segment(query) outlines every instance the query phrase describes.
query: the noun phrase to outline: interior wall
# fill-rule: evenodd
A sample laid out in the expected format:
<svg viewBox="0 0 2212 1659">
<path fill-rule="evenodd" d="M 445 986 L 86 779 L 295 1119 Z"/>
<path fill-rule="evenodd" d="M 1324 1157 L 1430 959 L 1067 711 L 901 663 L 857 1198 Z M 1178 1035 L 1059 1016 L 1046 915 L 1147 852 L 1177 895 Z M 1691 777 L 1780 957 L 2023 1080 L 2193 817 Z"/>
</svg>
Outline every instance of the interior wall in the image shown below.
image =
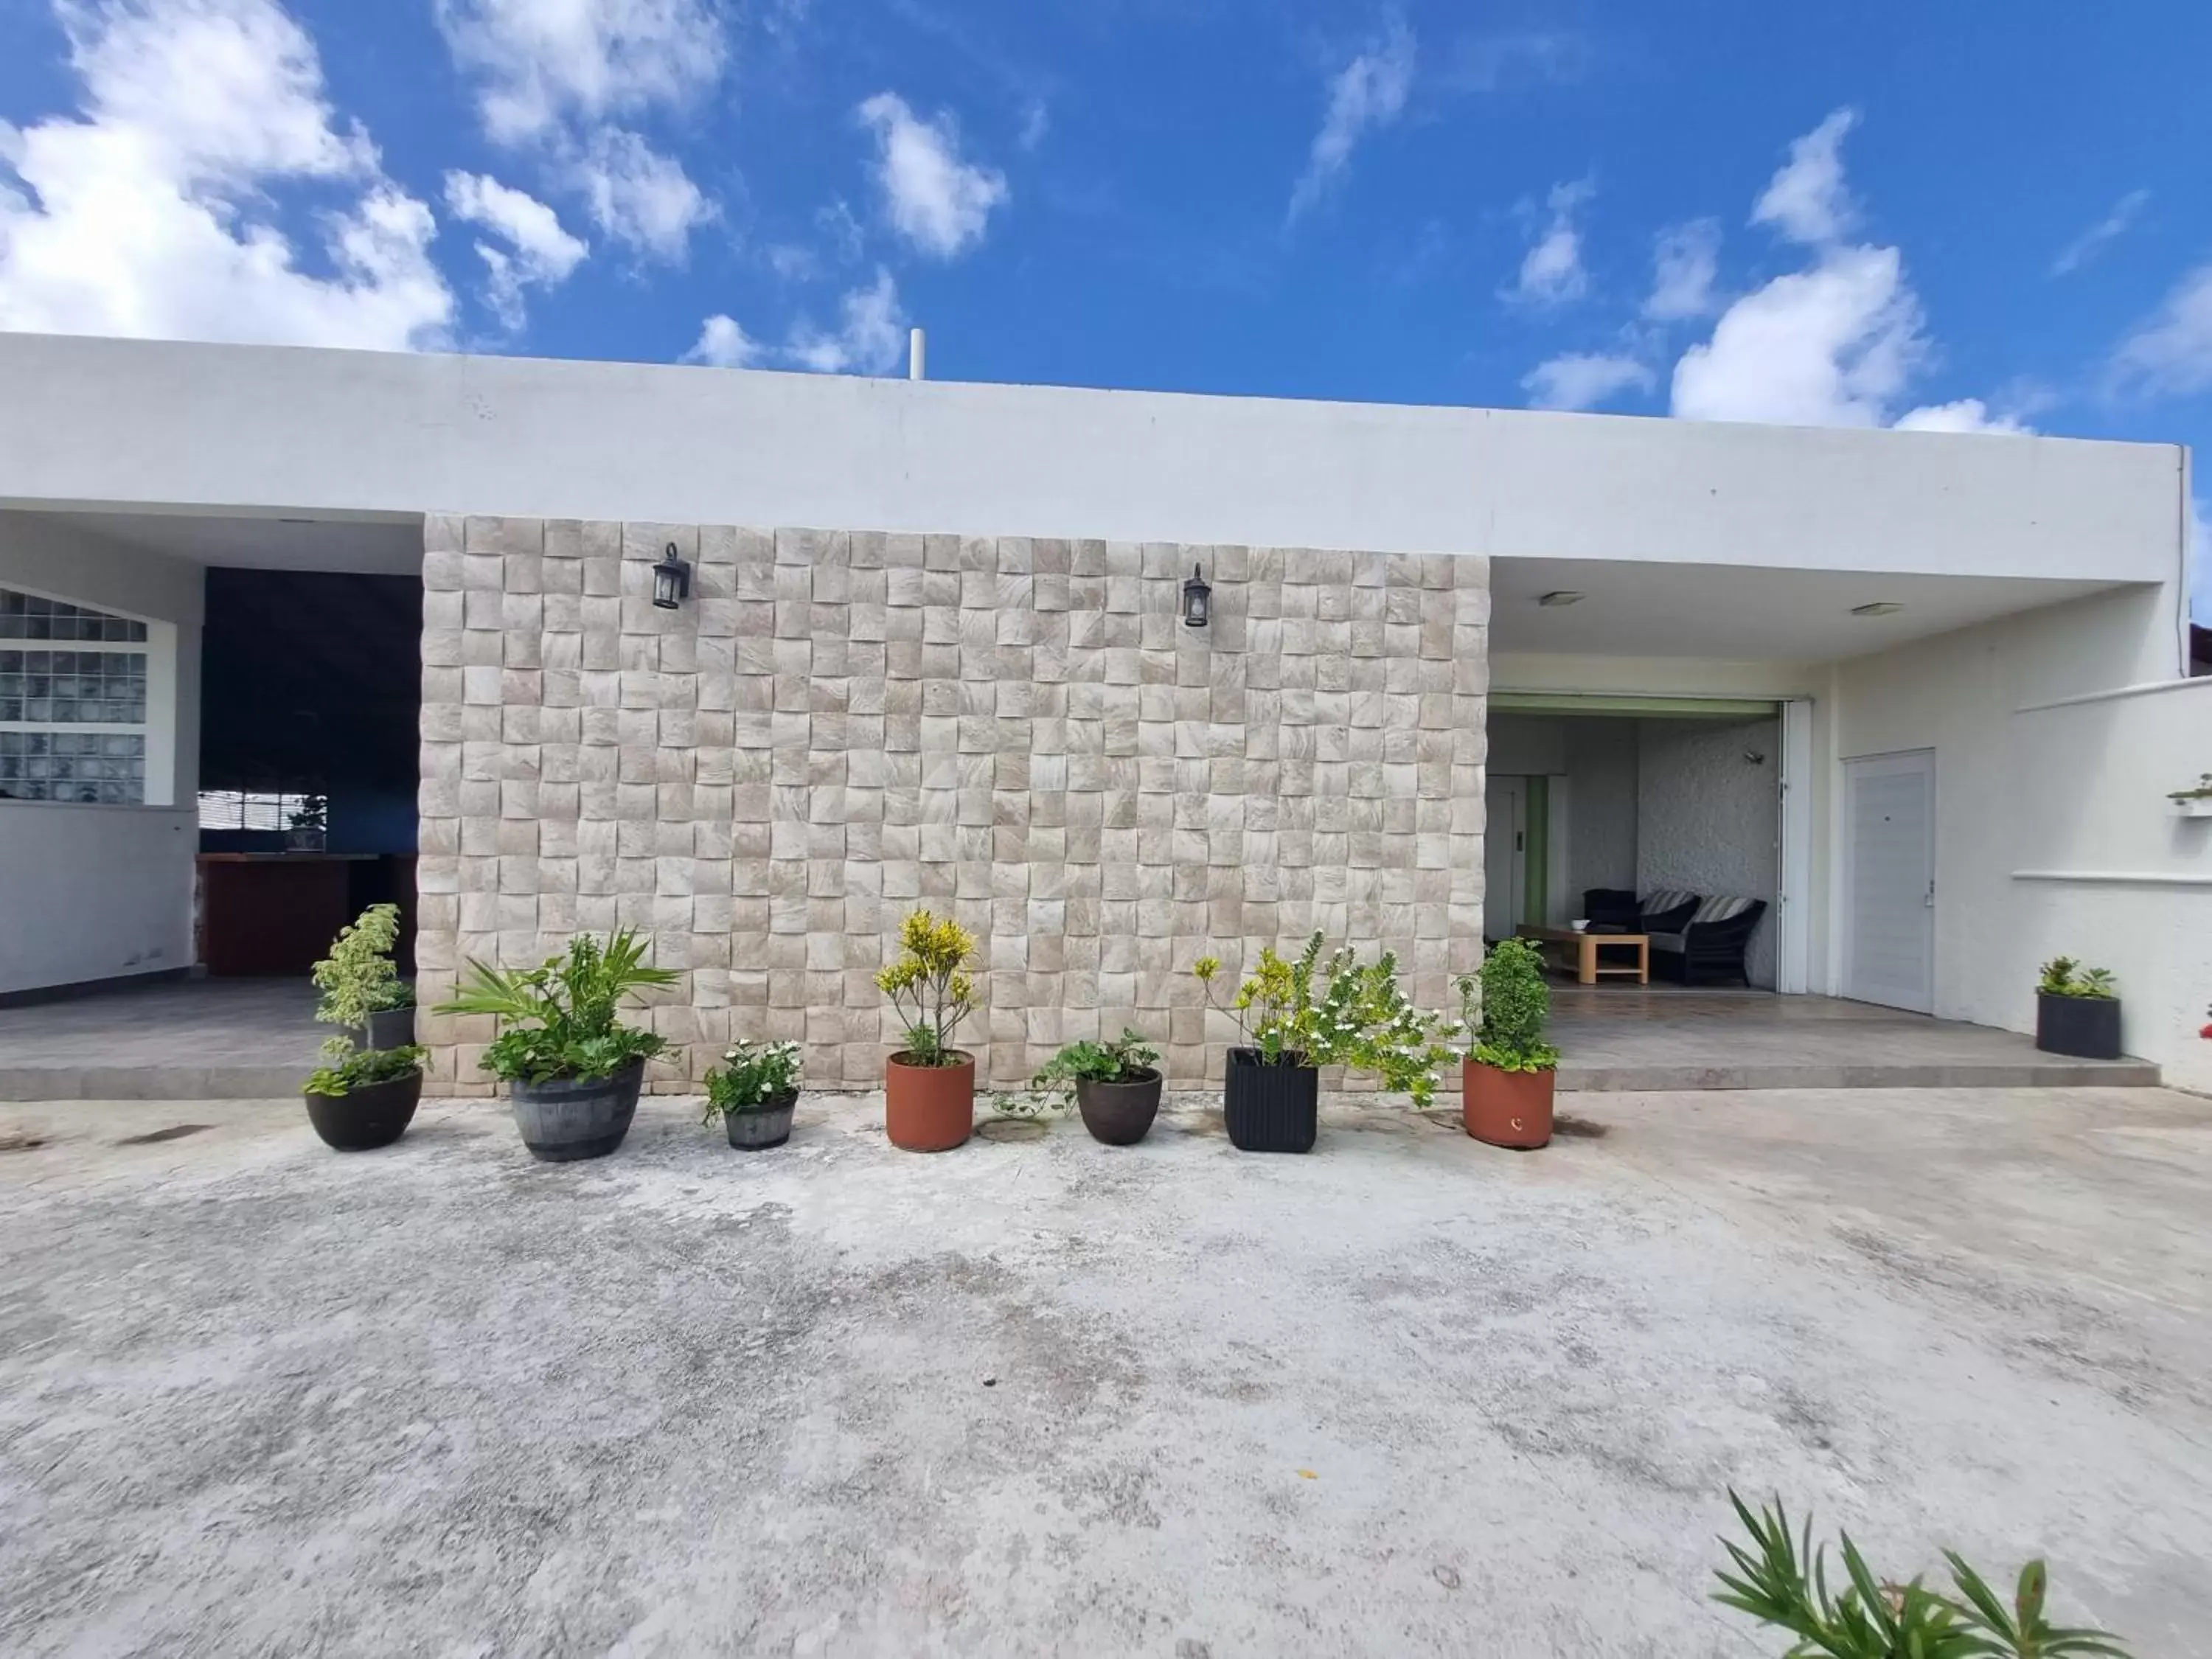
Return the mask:
<svg viewBox="0 0 2212 1659">
<path fill-rule="evenodd" d="M 170 804 L 137 807 L 0 801 L 0 994 L 190 967 L 192 961 L 192 900 L 197 825 L 200 643 L 204 571 L 198 565 L 123 547 L 40 515 L 0 512 L 0 582 L 167 624 L 173 630 L 174 676 L 149 678 L 149 727 L 157 736 L 164 722 L 173 735 Z"/>
<path fill-rule="evenodd" d="M 1638 721 L 1637 890 L 1642 893 L 1662 888 L 1686 889 L 1706 896 L 1742 896 L 1765 900 L 1768 908 L 1747 951 L 1747 969 L 1753 984 L 1770 988 L 1774 985 L 1775 916 L 1780 881 L 1779 806 L 1780 721 L 1766 717 L 1746 723 L 1651 719 Z"/>
<path fill-rule="evenodd" d="M 1580 916 L 1582 892 L 1598 886 L 1633 891 L 1638 882 L 1638 743 L 1635 720 L 1592 717 L 1565 720 L 1565 768 L 1570 786 L 1569 866 L 1565 875 L 1571 915 Z"/>
</svg>

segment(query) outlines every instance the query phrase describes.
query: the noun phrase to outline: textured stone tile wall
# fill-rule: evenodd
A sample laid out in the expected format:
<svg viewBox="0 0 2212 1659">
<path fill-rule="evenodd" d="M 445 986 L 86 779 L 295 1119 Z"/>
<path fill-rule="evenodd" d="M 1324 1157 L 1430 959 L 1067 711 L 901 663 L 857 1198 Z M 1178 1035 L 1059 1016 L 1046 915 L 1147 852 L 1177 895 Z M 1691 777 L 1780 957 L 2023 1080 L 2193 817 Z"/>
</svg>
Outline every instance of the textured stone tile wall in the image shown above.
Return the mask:
<svg viewBox="0 0 2212 1659">
<path fill-rule="evenodd" d="M 692 1083 L 732 1036 L 799 1039 L 815 1085 L 872 1085 L 898 1030 L 872 979 L 909 908 L 951 908 L 980 939 L 982 1011 L 963 1032 L 991 1079 L 1017 1081 L 1062 1042 L 1136 1027 L 1162 1043 L 1175 1082 L 1217 1078 L 1233 1027 L 1204 1009 L 1188 966 L 1212 951 L 1234 971 L 1268 941 L 1293 950 L 1316 926 L 1366 951 L 1395 947 L 1423 1003 L 1443 1006 L 1449 976 L 1480 957 L 1488 596 L 1486 560 L 1271 549 L 433 516 L 426 532 L 418 953 L 426 1004 L 444 994 L 465 957 L 524 965 L 560 948 L 572 932 L 638 926 L 684 979 L 649 1017 L 685 1054 L 655 1071 L 659 1090 Z M 439 1018 L 428 1026 L 441 1081 L 476 1085 L 486 1022 Z M 694 599 L 676 613 L 652 606 L 650 568 L 671 541 L 695 564 Z M 1214 586 L 1212 628 L 1180 624 L 1181 584 L 1195 562 Z"/>
</svg>

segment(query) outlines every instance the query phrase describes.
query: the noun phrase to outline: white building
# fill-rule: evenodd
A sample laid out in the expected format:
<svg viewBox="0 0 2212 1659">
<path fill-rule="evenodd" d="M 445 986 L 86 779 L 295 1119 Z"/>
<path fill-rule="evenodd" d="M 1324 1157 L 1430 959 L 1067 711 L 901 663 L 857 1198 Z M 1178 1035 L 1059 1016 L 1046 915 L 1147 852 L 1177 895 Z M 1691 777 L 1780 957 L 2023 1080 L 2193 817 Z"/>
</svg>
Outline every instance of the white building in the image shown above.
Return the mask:
<svg viewBox="0 0 2212 1659">
<path fill-rule="evenodd" d="M 2117 972 L 2129 1045 L 2180 1085 L 2212 1089 L 2212 820 L 2185 817 L 2167 797 L 2212 768 L 2212 682 L 2185 680 L 2188 458 L 2181 448 L 2027 437 L 1794 429 L 1536 412 L 1352 405 L 451 356 L 411 356 L 14 336 L 0 341 L 0 593 L 118 618 L 121 637 L 66 641 L 120 687 L 76 685 L 99 721 L 9 700 L 9 660 L 65 641 L 0 637 L 1 994 L 176 970 L 193 962 L 203 629 L 216 627 L 206 568 L 366 573 L 423 580 L 422 972 L 434 989 L 455 958 L 617 916 L 691 939 L 692 1011 L 677 1033 L 719 1041 L 749 1001 L 823 1049 L 880 1050 L 874 1016 L 836 992 L 867 966 L 855 938 L 906 898 L 969 905 L 995 947 L 991 1040 L 1010 1074 L 1027 1053 L 1130 1011 L 1182 1010 L 1162 981 L 1202 939 L 1246 945 L 1327 924 L 1400 949 L 1431 993 L 1488 932 L 1578 915 L 1584 890 L 1674 888 L 1769 902 L 1748 961 L 1758 982 L 2027 1030 L 2039 961 L 2063 952 Z M 700 573 L 690 621 L 641 610 L 649 562 L 672 543 Z M 1215 588 L 1212 629 L 1179 630 L 1180 583 L 1195 563 Z M 333 639 L 278 624 L 265 652 L 313 660 Z M 54 765 L 59 737 L 108 738 L 94 766 Z M 111 803 L 39 799 L 112 770 Z M 1191 1012 L 1173 1047 L 1213 1040 Z"/>
</svg>

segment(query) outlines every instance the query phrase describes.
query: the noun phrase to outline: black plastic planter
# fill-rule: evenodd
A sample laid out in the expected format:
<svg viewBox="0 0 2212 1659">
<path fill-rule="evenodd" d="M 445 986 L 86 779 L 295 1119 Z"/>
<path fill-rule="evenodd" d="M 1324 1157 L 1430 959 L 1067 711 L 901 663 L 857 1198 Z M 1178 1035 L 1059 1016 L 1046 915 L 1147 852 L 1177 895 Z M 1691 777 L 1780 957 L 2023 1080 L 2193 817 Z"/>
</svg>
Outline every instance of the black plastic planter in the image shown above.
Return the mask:
<svg viewBox="0 0 2212 1659">
<path fill-rule="evenodd" d="M 726 1112 L 724 1121 L 729 1145 L 734 1148 L 750 1151 L 769 1150 L 787 1144 L 791 1133 L 799 1091 L 795 1089 L 769 1098 L 754 1109 Z"/>
<path fill-rule="evenodd" d="M 2041 1051 L 2098 1060 L 2116 1060 L 2121 1057 L 2121 1003 L 2118 999 L 2078 997 L 2039 994 L 2035 1046 Z"/>
<path fill-rule="evenodd" d="M 1087 1130 L 1100 1144 L 1126 1146 L 1141 1141 L 1153 1125 L 1160 1103 L 1163 1083 L 1161 1073 L 1151 1068 L 1139 1068 L 1136 1075 L 1125 1080 L 1106 1081 L 1079 1079 L 1075 1086 L 1079 1110 Z"/>
<path fill-rule="evenodd" d="M 1317 1136 L 1318 1070 L 1299 1063 L 1303 1056 L 1287 1054 L 1279 1065 L 1262 1064 L 1258 1049 L 1234 1047 L 1228 1051 L 1224 1085 L 1224 1114 L 1229 1138 L 1238 1150 L 1304 1154 L 1311 1151 Z"/>
<path fill-rule="evenodd" d="M 639 1097 L 646 1063 L 641 1058 L 607 1077 L 588 1080 L 559 1079 L 535 1084 L 518 1079 L 510 1084 L 511 1105 L 521 1137 L 532 1157 L 543 1162 L 575 1161 L 608 1156 L 619 1146 L 630 1127 Z"/>
<path fill-rule="evenodd" d="M 305 1095 L 305 1104 L 313 1127 L 327 1146 L 340 1152 L 369 1151 L 394 1143 L 404 1134 L 417 1109 L 422 1087 L 422 1075 L 419 1071 L 386 1082 L 356 1088 L 344 1096 Z"/>
</svg>

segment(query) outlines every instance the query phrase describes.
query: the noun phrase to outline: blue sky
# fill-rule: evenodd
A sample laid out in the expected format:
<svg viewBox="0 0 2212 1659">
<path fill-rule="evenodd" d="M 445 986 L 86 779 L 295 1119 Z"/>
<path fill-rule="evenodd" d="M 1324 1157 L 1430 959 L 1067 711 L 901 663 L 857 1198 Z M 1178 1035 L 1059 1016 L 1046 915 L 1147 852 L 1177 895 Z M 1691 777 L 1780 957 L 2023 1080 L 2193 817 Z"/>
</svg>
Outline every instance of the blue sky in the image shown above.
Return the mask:
<svg viewBox="0 0 2212 1659">
<path fill-rule="evenodd" d="M 2028 430 L 2191 442 L 2212 434 L 2212 106 L 2200 93 L 2212 8 L 2144 0 L 2119 27 L 2103 9 L 2047 0 L 1969 5 L 1329 4 L 1317 0 L 0 0 L 0 327 L 728 363 L 866 374 L 896 368 L 909 321 L 928 326 L 936 376 L 1395 401 L 1574 406 L 1695 417 Z"/>
</svg>

